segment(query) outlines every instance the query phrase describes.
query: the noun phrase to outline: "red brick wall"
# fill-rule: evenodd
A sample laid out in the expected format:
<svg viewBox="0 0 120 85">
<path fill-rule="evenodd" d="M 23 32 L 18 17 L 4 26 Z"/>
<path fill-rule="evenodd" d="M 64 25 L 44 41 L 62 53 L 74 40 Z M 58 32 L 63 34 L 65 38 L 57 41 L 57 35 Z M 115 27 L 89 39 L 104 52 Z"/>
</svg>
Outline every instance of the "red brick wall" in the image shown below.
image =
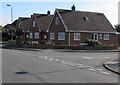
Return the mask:
<svg viewBox="0 0 120 85">
<path fill-rule="evenodd" d="M 29 38 L 30 41 L 40 41 L 41 40 L 41 32 L 40 34 L 38 25 L 33 16 L 30 24 L 29 33 L 33 33 L 33 38 Z M 35 32 L 39 32 L 39 37 L 40 37 L 39 39 L 35 39 L 34 36 Z M 36 23 L 35 22 L 35 27 L 33 27 L 33 21 L 35 21 Z"/>
<path fill-rule="evenodd" d="M 48 35 L 48 40 L 50 37 L 49 36 L 51 32 L 54 32 L 55 34 L 55 40 L 53 40 L 55 43 L 55 45 L 69 45 L 69 33 L 65 31 L 67 30 L 65 28 L 61 20 L 60 21 L 59 25 L 56 25 L 55 22 L 56 17 L 58 17 L 58 15 L 56 14 L 50 27 Z M 87 39 L 91 39 L 92 37 L 92 33 L 80 33 L 81 37 L 80 35 L 81 39 L 82 40 L 74 40 L 74 34 L 72 31 L 70 34 L 70 45 L 73 46 L 78 46 L 81 44 L 79 43 L 84 43 Z M 98 33 L 98 41 L 102 42 L 104 45 L 108 46 L 112 45 L 110 46 L 115 45 L 118 43 L 117 36 L 114 34 L 110 34 L 110 40 L 104 40 L 104 35 L 102 32 L 102 39 L 99 39 L 99 34 L 101 33 Z M 65 34 L 65 40 L 58 40 L 58 33 L 60 32 L 66 32 Z"/>
<path fill-rule="evenodd" d="M 51 32 L 54 32 L 55 34 L 55 40 L 53 40 L 55 43 L 55 45 L 68 45 L 68 40 L 67 35 L 69 34 L 64 34 L 66 35 L 65 40 L 58 40 L 58 33 L 61 32 L 65 32 L 65 30 L 64 26 L 61 21 L 60 19 L 59 25 L 54 24 L 57 23 L 55 21 L 57 20 L 55 20 L 57 16 L 58 18 L 58 15 L 56 14 L 54 19 L 53 20 L 53 21 L 50 27 L 48 35 L 49 37 L 48 38 L 49 40 L 50 38 L 49 34 L 50 35 Z"/>
</svg>

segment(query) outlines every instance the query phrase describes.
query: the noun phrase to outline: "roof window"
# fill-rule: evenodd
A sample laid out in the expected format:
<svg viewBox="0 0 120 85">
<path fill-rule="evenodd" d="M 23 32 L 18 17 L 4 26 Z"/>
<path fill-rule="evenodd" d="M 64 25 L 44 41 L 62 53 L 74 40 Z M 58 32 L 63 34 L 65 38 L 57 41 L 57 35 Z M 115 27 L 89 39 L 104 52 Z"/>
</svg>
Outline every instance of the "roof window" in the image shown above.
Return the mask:
<svg viewBox="0 0 120 85">
<path fill-rule="evenodd" d="M 86 21 L 89 21 L 89 18 L 87 17 L 82 18 Z"/>
</svg>

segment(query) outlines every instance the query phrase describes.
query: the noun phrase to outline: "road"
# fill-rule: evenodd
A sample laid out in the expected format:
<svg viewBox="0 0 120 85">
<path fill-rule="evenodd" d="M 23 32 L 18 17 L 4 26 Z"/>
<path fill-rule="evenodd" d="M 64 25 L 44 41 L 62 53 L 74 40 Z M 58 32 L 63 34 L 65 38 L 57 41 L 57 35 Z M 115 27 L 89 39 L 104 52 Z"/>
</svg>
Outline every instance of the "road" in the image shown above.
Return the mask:
<svg viewBox="0 0 120 85">
<path fill-rule="evenodd" d="M 107 70 L 102 66 L 104 62 L 109 60 L 117 58 L 118 54 L 117 52 L 75 52 L 59 52 L 50 50 L 38 51 L 40 52 L 32 51 L 16 50 L 6 49 L 2 49 L 2 82 L 5 83 L 118 83 L 118 75 Z M 25 74 L 21 74 L 21 72 L 26 72 Z"/>
</svg>

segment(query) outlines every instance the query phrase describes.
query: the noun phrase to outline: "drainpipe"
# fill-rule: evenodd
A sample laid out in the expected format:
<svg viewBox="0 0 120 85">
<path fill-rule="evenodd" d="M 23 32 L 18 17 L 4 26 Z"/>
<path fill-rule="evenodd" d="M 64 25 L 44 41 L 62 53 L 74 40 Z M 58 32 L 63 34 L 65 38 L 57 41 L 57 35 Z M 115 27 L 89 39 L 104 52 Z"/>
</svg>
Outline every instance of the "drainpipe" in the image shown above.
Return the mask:
<svg viewBox="0 0 120 85">
<path fill-rule="evenodd" d="M 69 47 L 71 43 L 70 42 L 71 41 L 70 38 L 70 31 L 69 33 Z"/>
</svg>

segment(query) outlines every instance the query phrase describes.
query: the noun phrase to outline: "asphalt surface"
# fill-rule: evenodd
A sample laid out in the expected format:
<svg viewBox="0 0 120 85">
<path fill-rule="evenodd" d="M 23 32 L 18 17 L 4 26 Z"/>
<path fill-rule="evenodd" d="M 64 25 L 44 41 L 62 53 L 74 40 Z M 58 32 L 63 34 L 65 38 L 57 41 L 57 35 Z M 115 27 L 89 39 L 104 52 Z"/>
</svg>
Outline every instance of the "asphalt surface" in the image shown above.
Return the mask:
<svg viewBox="0 0 120 85">
<path fill-rule="evenodd" d="M 5 83 L 118 83 L 118 75 L 108 70 L 103 67 L 103 63 L 104 63 L 109 60 L 113 59 L 117 59 L 118 55 L 118 53 L 116 52 L 57 52 L 53 50 L 46 50 L 34 51 L 16 50 L 6 49 L 2 49 L 2 82 Z"/>
</svg>

